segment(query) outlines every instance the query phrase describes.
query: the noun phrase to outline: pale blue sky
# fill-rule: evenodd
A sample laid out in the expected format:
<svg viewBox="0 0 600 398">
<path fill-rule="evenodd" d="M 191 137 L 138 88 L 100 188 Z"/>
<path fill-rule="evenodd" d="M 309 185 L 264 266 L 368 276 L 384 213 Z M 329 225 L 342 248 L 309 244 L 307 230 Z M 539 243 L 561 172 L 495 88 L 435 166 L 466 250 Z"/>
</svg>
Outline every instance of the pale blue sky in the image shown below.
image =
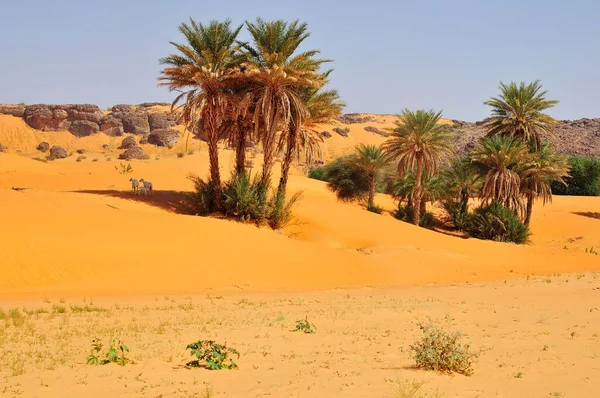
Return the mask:
<svg viewBox="0 0 600 398">
<path fill-rule="evenodd" d="M 172 100 L 174 96 L 164 89 L 157 87 L 158 59 L 171 52 L 169 40 L 182 41 L 176 27 L 191 16 L 201 22 L 230 17 L 236 25 L 260 16 L 266 19 L 299 19 L 308 23 L 312 36 L 308 39 L 306 47 L 321 49 L 323 56 L 335 60 L 332 86 L 338 89 L 347 105 L 346 112 L 398 113 L 404 107 L 442 109 L 445 117 L 474 121 L 489 115 L 483 101 L 496 93 L 499 81 L 541 79 L 551 98 L 561 100 L 551 115 L 563 119 L 600 116 L 600 2 L 593 0 L 523 0 L 487 1 L 481 0 L 413 1 L 281 1 L 105 0 L 101 1 L 67 0 L 0 0 L 0 103 L 94 103 L 104 108 L 114 104 Z"/>
</svg>

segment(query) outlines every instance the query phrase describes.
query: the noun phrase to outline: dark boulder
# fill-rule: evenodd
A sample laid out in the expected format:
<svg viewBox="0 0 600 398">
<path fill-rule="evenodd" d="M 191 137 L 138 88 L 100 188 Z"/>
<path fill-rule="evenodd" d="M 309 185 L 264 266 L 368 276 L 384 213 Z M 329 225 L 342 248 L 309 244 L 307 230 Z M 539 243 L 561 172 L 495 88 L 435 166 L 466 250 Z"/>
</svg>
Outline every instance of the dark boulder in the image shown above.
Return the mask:
<svg viewBox="0 0 600 398">
<path fill-rule="evenodd" d="M 343 137 L 348 137 L 349 129 L 347 128 L 343 129 L 338 127 L 334 127 L 336 128 L 333 128 L 333 131 L 339 135 Z"/>
<path fill-rule="evenodd" d="M 149 124 L 151 131 L 166 129 L 171 127 L 175 125 L 175 122 L 172 116 L 165 113 L 158 112 L 148 113 L 148 118 Z"/>
<path fill-rule="evenodd" d="M 146 158 L 146 156 L 142 148 L 138 147 L 139 146 L 135 146 L 128 149 L 124 152 L 119 155 L 119 159 L 127 160 L 134 159 L 142 159 Z"/>
<path fill-rule="evenodd" d="M 180 137 L 180 133 L 176 130 L 172 129 L 163 129 L 159 130 L 156 130 L 148 136 L 148 143 L 158 146 L 163 146 L 171 148 L 177 143 Z"/>
<path fill-rule="evenodd" d="M 139 144 L 148 144 L 148 136 L 144 136 L 140 139 Z"/>
<path fill-rule="evenodd" d="M 368 126 L 364 128 L 367 132 L 371 132 L 379 135 L 383 137 L 388 137 L 389 135 L 388 133 L 375 127 L 371 126 Z"/>
<path fill-rule="evenodd" d="M 324 131 L 320 133 L 320 136 L 324 138 L 331 138 L 332 136 L 332 134 L 328 131 Z"/>
<path fill-rule="evenodd" d="M 148 119 L 148 114 L 145 112 L 126 112 L 122 113 L 114 113 L 113 116 L 121 120 L 123 127 L 124 133 L 130 133 L 138 135 L 145 135 L 150 133 L 150 127 Z"/>
<path fill-rule="evenodd" d="M 100 130 L 105 134 L 109 136 L 121 136 L 124 134 L 123 127 L 121 120 L 116 118 L 112 116 L 105 116 L 100 122 Z"/>
<path fill-rule="evenodd" d="M 36 149 L 39 151 L 46 152 L 50 149 L 49 143 L 47 142 L 41 142 Z"/>
<path fill-rule="evenodd" d="M 1 144 L 0 145 L 0 153 L 6 153 L 8 149 L 5 145 Z"/>
<path fill-rule="evenodd" d="M 75 151 L 79 154 L 83 154 L 87 151 L 84 149 L 78 149 Z"/>
<path fill-rule="evenodd" d="M 120 149 L 128 149 L 137 145 L 136 140 L 134 136 L 127 136 L 122 140 L 121 145 L 119 148 Z"/>
<path fill-rule="evenodd" d="M 72 134 L 78 137 L 82 137 L 89 136 L 98 132 L 99 128 L 98 124 L 94 122 L 86 120 L 78 120 L 71 123 L 69 130 Z"/>
<path fill-rule="evenodd" d="M 103 144 L 102 147 L 102 149 L 107 150 L 110 148 L 108 144 Z"/>
<path fill-rule="evenodd" d="M 73 122 L 82 121 L 92 122 L 97 125 L 104 115 L 100 109 L 95 105 L 86 104 L 66 105 L 50 105 L 38 104 L 25 107 L 23 118 L 28 125 L 36 129 L 44 131 L 51 131 L 68 130 Z M 77 127 L 75 131 L 88 131 L 83 128 Z"/>
<path fill-rule="evenodd" d="M 50 149 L 50 153 L 48 159 L 51 160 L 67 158 L 69 156 L 68 155 L 67 151 L 63 148 L 59 146 L 54 146 Z"/>
</svg>

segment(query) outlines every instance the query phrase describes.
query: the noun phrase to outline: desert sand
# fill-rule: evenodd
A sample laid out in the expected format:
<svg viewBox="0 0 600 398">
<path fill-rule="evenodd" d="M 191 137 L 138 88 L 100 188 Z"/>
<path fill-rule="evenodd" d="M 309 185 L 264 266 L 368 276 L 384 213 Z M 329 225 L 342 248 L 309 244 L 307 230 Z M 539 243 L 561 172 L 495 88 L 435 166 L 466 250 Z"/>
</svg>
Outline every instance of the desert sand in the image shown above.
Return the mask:
<svg viewBox="0 0 600 398">
<path fill-rule="evenodd" d="M 291 176 L 289 190 L 303 192 L 294 223 L 281 232 L 230 221 L 186 215 L 182 192 L 191 190 L 190 173 L 204 175 L 208 169 L 205 143 L 184 137 L 173 149 L 144 146 L 150 160 L 126 162 L 117 160 L 118 150 L 100 150 L 104 143 L 115 149 L 121 139 L 98 134 L 78 140 L 67 132 L 44 133 L 26 127 L 21 119 L 0 115 L 0 137 L 11 153 L 0 155 L 0 306 L 6 319 L 0 322 L 0 392 L 10 396 L 164 396 L 227 396 L 331 396 L 397 397 L 413 383 L 425 383 L 414 396 L 465 397 L 593 397 L 600 386 L 600 277 L 600 257 L 585 250 L 600 247 L 600 198 L 555 197 L 552 204 L 534 207 L 531 244 L 521 246 L 462 238 L 415 227 L 385 215 L 370 214 L 358 205 L 339 203 L 322 182 L 305 178 L 300 164 Z M 448 314 L 452 328 L 460 328 L 482 353 L 472 377 L 442 375 L 413 369 L 408 347 L 420 336 L 416 323 L 431 318 L 439 322 Z M 226 341 L 241 351 L 240 370 L 217 372 L 181 368 L 187 358 L 185 345 L 202 337 Z M 129 344 L 134 365 L 85 366 L 91 339 L 117 337 Z M 352 124 L 348 139 L 334 134 L 322 146 L 326 159 L 346 152 L 358 142 L 380 143 L 384 138 L 364 131 L 364 125 Z M 76 163 L 76 156 L 47 163 L 36 159 L 35 146 L 43 140 L 64 146 L 69 152 L 86 148 L 85 158 Z M 152 199 L 131 195 L 128 179 L 132 176 L 152 181 L 156 191 Z M 295 321 L 307 315 L 319 328 L 315 335 L 291 333 Z M 233 165 L 233 151 L 222 149 L 222 174 L 227 177 Z M 380 194 L 375 201 L 389 211 L 395 206 L 391 198 Z M 133 173 L 125 176 L 118 172 L 120 163 L 132 163 Z M 393 118 L 382 116 L 375 127 L 391 126 Z"/>
</svg>

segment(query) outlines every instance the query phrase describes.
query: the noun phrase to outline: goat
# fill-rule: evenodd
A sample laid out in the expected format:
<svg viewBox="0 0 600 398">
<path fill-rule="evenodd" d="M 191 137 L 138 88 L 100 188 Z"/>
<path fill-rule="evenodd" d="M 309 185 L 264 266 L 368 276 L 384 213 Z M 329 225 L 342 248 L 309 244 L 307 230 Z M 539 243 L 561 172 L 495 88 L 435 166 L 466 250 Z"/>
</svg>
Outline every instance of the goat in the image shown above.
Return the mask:
<svg viewBox="0 0 600 398">
<path fill-rule="evenodd" d="M 152 183 L 141 178 L 139 182 L 142 183 L 143 186 L 146 191 L 146 194 L 150 196 L 151 196 L 153 191 L 153 187 Z"/>
<path fill-rule="evenodd" d="M 138 193 L 139 195 L 139 181 L 135 178 L 131 177 L 129 181 L 131 182 L 132 187 L 132 191 Z"/>
</svg>

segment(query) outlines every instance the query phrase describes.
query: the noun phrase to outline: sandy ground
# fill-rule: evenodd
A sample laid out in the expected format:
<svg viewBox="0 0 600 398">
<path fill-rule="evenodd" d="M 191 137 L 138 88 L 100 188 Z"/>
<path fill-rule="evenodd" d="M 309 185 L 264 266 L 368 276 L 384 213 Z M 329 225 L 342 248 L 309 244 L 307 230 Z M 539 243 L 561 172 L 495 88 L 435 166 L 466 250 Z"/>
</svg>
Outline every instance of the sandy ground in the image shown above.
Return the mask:
<svg viewBox="0 0 600 398">
<path fill-rule="evenodd" d="M 521 246 L 455 237 L 401 223 L 390 216 L 371 214 L 357 205 L 339 203 L 321 182 L 305 178 L 298 167 L 290 178 L 289 190 L 303 192 L 294 223 L 281 232 L 234 222 L 185 215 L 182 191 L 190 191 L 189 173 L 205 174 L 208 168 L 205 146 L 194 139 L 195 153 L 179 158 L 176 153 L 185 152 L 184 139 L 173 149 L 145 148 L 151 159 L 131 162 L 133 174 L 121 175 L 116 148 L 121 139 L 100 134 L 77 140 L 65 132 L 43 133 L 28 129 L 20 119 L 0 115 L 0 141 L 9 147 L 9 154 L 0 154 L 0 309 L 0 391 L 9 396 L 103 396 L 113 390 L 117 396 L 207 396 L 206 387 L 223 396 L 410 396 L 397 391 L 423 381 L 421 390 L 411 396 L 489 397 L 594 397 L 600 380 L 598 335 L 600 296 L 598 273 L 600 269 L 600 198 L 556 197 L 551 205 L 534 207 L 531 244 Z M 430 317 L 439 322 L 449 313 L 451 328 L 462 328 L 482 354 L 473 377 L 439 375 L 412 369 L 408 346 L 420 335 L 416 323 Z M 186 359 L 185 344 L 203 338 L 217 338 L 241 349 L 240 371 L 214 373 L 180 368 Z M 124 339 L 136 364 L 124 367 L 84 365 L 92 337 Z M 72 150 L 86 148 L 86 158 L 76 162 L 76 156 L 48 163 L 36 159 L 35 147 L 42 139 Z M 382 139 L 351 124 L 350 139 L 334 135 L 323 149 L 331 156 L 346 152 L 357 142 Z M 156 190 L 153 198 L 134 197 L 129 191 L 130 176 L 152 180 Z M 306 316 L 316 323 L 319 331 L 313 335 L 291 333 L 295 320 Z M 233 165 L 233 151 L 222 150 L 222 176 L 227 177 Z M 380 194 L 375 201 L 389 211 L 395 206 L 390 198 Z M 379 127 L 391 122 L 384 116 Z M 98 150 L 106 142 L 111 150 Z M 259 165 L 261 155 L 251 155 Z"/>
</svg>

